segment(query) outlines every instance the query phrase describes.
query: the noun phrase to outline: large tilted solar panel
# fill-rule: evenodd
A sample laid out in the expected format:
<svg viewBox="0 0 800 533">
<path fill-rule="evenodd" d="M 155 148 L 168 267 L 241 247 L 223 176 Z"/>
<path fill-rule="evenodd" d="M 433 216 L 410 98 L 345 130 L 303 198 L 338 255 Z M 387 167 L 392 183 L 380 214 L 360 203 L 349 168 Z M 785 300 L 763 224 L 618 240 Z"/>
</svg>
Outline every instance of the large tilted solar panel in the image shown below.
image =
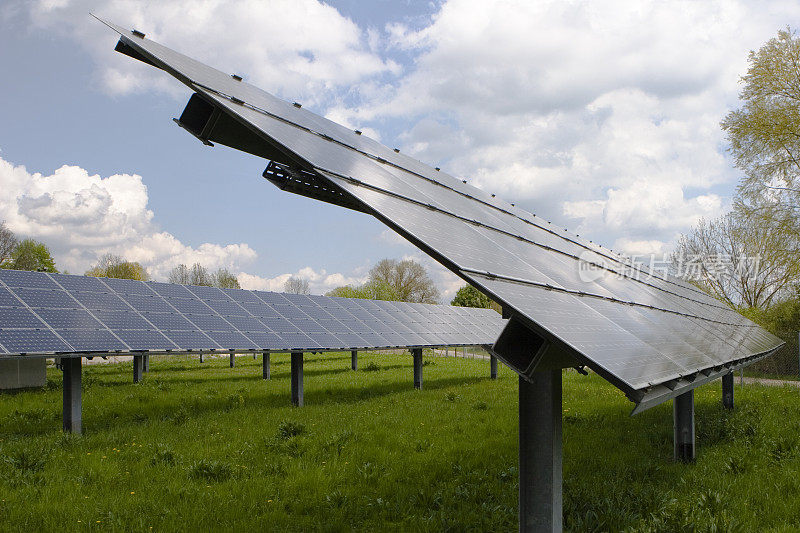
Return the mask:
<svg viewBox="0 0 800 533">
<path fill-rule="evenodd" d="M 213 351 L 320 351 L 374 348 L 479 345 L 489 345 L 498 337 L 505 321 L 493 310 L 421 304 L 288 294 L 147 282 L 9 270 L 0 270 L 0 355 L 106 352 L 111 353 Z"/>
<path fill-rule="evenodd" d="M 684 280 L 648 268 L 586 240 L 453 177 L 328 120 L 279 99 L 233 76 L 225 74 L 147 39 L 142 34 L 108 24 L 122 36 L 116 49 L 164 70 L 196 91 L 177 123 L 207 144 L 218 142 L 271 160 L 263 176 L 283 189 L 372 214 L 454 272 L 493 297 L 514 321 L 543 341 L 550 353 L 561 354 L 576 365 L 587 365 L 621 389 L 636 403 L 654 394 L 662 399 L 698 385 L 704 377 L 712 377 L 775 352 L 783 342 Z"/>
</svg>

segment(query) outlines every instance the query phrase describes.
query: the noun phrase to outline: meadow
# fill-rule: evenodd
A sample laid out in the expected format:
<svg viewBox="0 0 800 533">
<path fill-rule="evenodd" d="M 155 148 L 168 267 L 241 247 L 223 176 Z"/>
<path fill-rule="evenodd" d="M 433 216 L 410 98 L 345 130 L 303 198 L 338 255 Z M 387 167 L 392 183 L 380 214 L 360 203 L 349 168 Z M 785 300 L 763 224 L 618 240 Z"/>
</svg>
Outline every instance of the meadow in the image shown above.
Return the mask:
<svg viewBox="0 0 800 533">
<path fill-rule="evenodd" d="M 498 380 L 489 380 L 488 360 L 426 356 L 423 391 L 413 390 L 411 355 L 360 353 L 358 372 L 351 371 L 348 354 L 306 355 L 304 408 L 290 407 L 289 355 L 272 355 L 272 380 L 261 380 L 261 362 L 242 355 L 231 370 L 226 358 L 199 361 L 190 357 L 151 358 L 151 370 L 140 384 L 131 383 L 131 363 L 84 366 L 83 436 L 61 433 L 61 374 L 50 367 L 46 390 L 3 393 L 0 402 L 0 531 L 106 530 L 133 531 L 211 530 L 308 531 L 511 531 L 517 528 L 517 376 L 501 364 Z M 688 465 L 673 463 L 671 402 L 629 418 L 632 404 L 599 377 L 564 371 L 564 529 L 580 531 L 800 531 L 800 393 L 796 388 L 736 387 L 736 409 L 722 410 L 719 381 L 702 387 L 696 392 L 697 462 Z"/>
</svg>

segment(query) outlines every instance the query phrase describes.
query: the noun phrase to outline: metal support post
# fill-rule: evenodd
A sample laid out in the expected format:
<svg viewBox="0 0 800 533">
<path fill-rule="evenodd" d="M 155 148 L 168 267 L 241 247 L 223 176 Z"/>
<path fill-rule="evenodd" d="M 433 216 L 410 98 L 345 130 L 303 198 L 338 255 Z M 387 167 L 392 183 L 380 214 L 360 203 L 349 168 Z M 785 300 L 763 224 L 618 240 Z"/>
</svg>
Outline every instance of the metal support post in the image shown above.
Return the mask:
<svg viewBox="0 0 800 533">
<path fill-rule="evenodd" d="M 82 357 L 77 357 L 71 358 L 61 357 L 61 363 L 63 374 L 63 431 L 79 434 L 82 432 L 82 416 L 81 387 Z"/>
<path fill-rule="evenodd" d="M 534 373 L 530 382 L 519 376 L 519 531 L 524 533 L 535 532 L 560 532 L 562 528 L 562 373 L 560 369 Z"/>
<path fill-rule="evenodd" d="M 199 357 L 200 363 L 203 363 L 204 361 L 204 354 L 201 353 Z"/>
<path fill-rule="evenodd" d="M 727 374 L 722 377 L 722 397 L 723 407 L 727 409 L 734 409 L 734 377 L 732 372 Z"/>
<path fill-rule="evenodd" d="M 497 359 L 494 355 L 490 355 L 490 378 L 493 379 L 497 379 L 498 366 Z"/>
<path fill-rule="evenodd" d="M 352 350 L 351 353 L 351 368 L 353 371 L 357 371 L 358 354 L 357 350 Z"/>
<path fill-rule="evenodd" d="M 137 383 L 141 382 L 142 378 L 143 366 L 143 355 L 133 355 L 133 383 Z"/>
<path fill-rule="evenodd" d="M 422 348 L 415 348 L 411 350 L 413 358 L 414 389 L 421 390 L 423 385 L 422 356 Z"/>
<path fill-rule="evenodd" d="M 695 460 L 695 436 L 694 413 L 694 391 L 691 390 L 673 398 L 674 427 L 674 456 L 676 461 L 689 462 Z"/>
<path fill-rule="evenodd" d="M 148 354 L 144 354 L 143 357 L 143 372 L 147 373 L 148 372 L 150 371 L 150 355 Z"/>
<path fill-rule="evenodd" d="M 302 407 L 304 403 L 303 398 L 303 352 L 291 352 L 291 400 L 293 406 Z"/>
<path fill-rule="evenodd" d="M 262 357 L 262 376 L 264 380 L 269 380 L 271 371 L 270 364 L 271 363 L 270 358 L 270 352 L 263 352 Z"/>
<path fill-rule="evenodd" d="M 234 368 L 235 366 L 235 355 L 236 354 L 232 353 L 230 355 L 230 363 L 229 361 L 230 368 Z"/>
</svg>

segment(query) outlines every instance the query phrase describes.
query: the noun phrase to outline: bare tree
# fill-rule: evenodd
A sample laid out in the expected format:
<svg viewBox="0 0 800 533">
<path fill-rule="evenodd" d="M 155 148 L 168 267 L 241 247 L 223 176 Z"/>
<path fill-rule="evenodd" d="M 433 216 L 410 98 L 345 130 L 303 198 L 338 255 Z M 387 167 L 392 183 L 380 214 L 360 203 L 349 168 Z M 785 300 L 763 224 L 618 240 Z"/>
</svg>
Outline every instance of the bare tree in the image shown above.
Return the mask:
<svg viewBox="0 0 800 533">
<path fill-rule="evenodd" d="M 733 308 L 766 308 L 800 279 L 800 247 L 795 239 L 774 227 L 769 218 L 757 217 L 738 210 L 710 222 L 702 220 L 690 233 L 681 236 L 672 258 L 673 268 L 676 274 L 694 283 Z"/>
<path fill-rule="evenodd" d="M 0 265 L 2 265 L 11 259 L 12 253 L 18 244 L 18 240 L 12 231 L 6 226 L 5 221 L 0 222 Z"/>
<path fill-rule="evenodd" d="M 179 264 L 170 271 L 168 275 L 168 282 L 175 284 L 188 285 L 191 281 L 191 274 L 189 268 L 184 264 Z"/>
<path fill-rule="evenodd" d="M 415 261 L 411 260 L 400 261 L 392 259 L 383 259 L 370 271 L 369 276 L 370 282 L 387 284 L 395 294 L 399 301 L 426 303 L 438 303 L 440 299 L 439 291 L 423 266 Z"/>
<path fill-rule="evenodd" d="M 291 277 L 287 279 L 284 285 L 284 293 L 301 294 L 310 294 L 309 283 L 307 279 L 296 277 Z"/>
</svg>

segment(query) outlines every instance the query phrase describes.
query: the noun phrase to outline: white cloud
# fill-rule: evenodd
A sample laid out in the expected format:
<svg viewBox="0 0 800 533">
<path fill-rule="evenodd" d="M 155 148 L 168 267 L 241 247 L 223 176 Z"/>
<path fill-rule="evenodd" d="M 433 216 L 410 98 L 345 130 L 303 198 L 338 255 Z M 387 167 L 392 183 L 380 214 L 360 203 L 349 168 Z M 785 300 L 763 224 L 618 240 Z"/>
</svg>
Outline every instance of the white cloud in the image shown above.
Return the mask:
<svg viewBox="0 0 800 533">
<path fill-rule="evenodd" d="M 394 62 L 382 59 L 370 49 L 370 35 L 329 5 L 317 0 L 175 0 L 167 2 L 133 2 L 122 0 L 40 0 L 30 4 L 30 15 L 35 25 L 65 33 L 74 37 L 92 53 L 98 65 L 98 77 L 109 92 L 117 94 L 142 91 L 154 88 L 175 93 L 177 85 L 163 73 L 113 52 L 113 35 L 108 28 L 88 17 L 89 12 L 125 27 L 132 27 L 144 32 L 151 38 L 213 66 L 243 75 L 247 81 L 291 99 L 318 106 L 343 88 L 347 89 L 362 80 L 387 73 L 398 73 L 399 67 Z"/>
<path fill-rule="evenodd" d="M 188 246 L 168 232 L 160 231 L 153 221 L 153 212 L 149 210 L 147 189 L 140 176 L 133 174 L 118 174 L 102 178 L 76 166 L 63 166 L 50 175 L 31 173 L 23 166 L 16 166 L 0 157 L 0 217 L 16 235 L 43 241 L 49 246 L 59 268 L 81 274 L 106 253 L 113 253 L 141 263 L 155 279 L 164 279 L 171 268 L 180 263 L 191 264 L 198 262 L 210 269 L 225 267 L 235 272 L 254 261 L 258 254 L 245 243 L 223 245 L 204 243 L 196 247 Z"/>
<path fill-rule="evenodd" d="M 367 276 L 360 273 L 359 269 L 347 276 L 341 273 L 329 273 L 323 269 L 318 271 L 307 266 L 293 273 L 285 273 L 269 278 L 242 272 L 237 276 L 242 289 L 283 292 L 285 282 L 292 277 L 301 278 L 309 281 L 309 289 L 312 294 L 324 294 L 337 287 L 348 285 L 355 286 L 360 285 L 367 281 Z"/>
</svg>

